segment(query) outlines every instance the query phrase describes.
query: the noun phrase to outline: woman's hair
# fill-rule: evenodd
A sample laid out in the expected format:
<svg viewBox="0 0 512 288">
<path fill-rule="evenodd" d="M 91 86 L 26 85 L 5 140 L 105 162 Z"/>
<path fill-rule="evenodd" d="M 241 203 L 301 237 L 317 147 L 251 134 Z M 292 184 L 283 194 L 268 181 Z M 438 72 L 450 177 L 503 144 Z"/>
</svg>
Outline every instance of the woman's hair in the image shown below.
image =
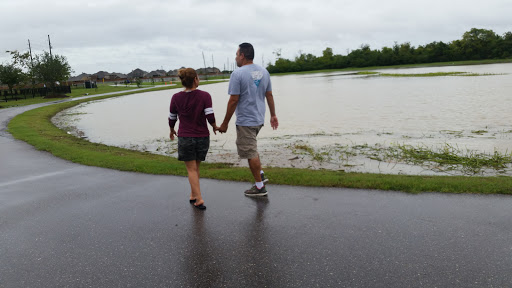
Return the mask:
<svg viewBox="0 0 512 288">
<path fill-rule="evenodd" d="M 197 76 L 197 72 L 192 68 L 183 68 L 178 71 L 178 76 L 180 79 L 183 86 L 187 88 L 192 88 L 194 81 Z"/>
</svg>

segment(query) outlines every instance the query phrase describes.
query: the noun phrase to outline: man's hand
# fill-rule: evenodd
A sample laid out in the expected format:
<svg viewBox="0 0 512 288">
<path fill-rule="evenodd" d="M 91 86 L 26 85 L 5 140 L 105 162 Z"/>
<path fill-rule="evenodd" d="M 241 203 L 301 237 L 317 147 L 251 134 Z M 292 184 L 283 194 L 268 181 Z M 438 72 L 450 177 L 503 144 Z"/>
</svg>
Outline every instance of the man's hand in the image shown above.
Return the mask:
<svg viewBox="0 0 512 288">
<path fill-rule="evenodd" d="M 274 129 L 272 130 L 276 130 L 277 129 L 279 125 L 277 116 L 272 116 L 270 120 L 271 126 Z"/>
<path fill-rule="evenodd" d="M 175 130 L 173 129 L 171 129 L 170 136 L 171 141 L 174 140 L 175 136 L 177 136 L 177 134 Z"/>
</svg>

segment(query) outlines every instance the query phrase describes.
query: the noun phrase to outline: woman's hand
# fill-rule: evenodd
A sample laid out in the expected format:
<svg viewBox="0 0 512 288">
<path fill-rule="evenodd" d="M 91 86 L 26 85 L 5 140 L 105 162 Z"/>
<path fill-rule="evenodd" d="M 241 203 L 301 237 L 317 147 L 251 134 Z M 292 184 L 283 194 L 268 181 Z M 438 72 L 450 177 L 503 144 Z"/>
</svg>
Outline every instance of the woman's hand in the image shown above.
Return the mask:
<svg viewBox="0 0 512 288">
<path fill-rule="evenodd" d="M 173 128 L 171 128 L 170 137 L 171 141 L 174 140 L 175 136 L 178 136 L 176 132 Z"/>
</svg>

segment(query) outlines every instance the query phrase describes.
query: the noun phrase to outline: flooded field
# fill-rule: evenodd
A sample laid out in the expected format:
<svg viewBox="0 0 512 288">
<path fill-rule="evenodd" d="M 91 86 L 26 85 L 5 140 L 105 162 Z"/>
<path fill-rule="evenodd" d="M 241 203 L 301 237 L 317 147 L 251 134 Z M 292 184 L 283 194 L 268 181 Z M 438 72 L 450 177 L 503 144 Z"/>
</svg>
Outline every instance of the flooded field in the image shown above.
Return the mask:
<svg viewBox="0 0 512 288">
<path fill-rule="evenodd" d="M 278 131 L 270 128 L 268 110 L 265 125 L 259 136 L 260 155 L 264 166 L 343 170 L 349 172 L 428 175 L 512 175 L 511 157 L 512 143 L 512 64 L 494 64 L 490 65 L 381 70 L 376 72 L 409 74 L 439 72 L 464 72 L 477 73 L 482 76 L 404 77 L 390 77 L 337 72 L 333 73 L 280 76 L 272 77 L 273 91 L 280 125 Z M 172 156 L 176 156 L 176 141 L 170 142 L 167 120 L 170 98 L 178 90 L 168 90 L 126 96 L 86 103 L 59 113 L 53 120 L 57 126 L 89 141 Z M 240 161 L 236 153 L 234 118 L 227 134 L 211 135 L 211 146 L 207 161 L 232 163 L 237 166 L 247 166 L 246 161 Z M 215 114 L 219 125 L 223 120 L 228 99 L 227 83 L 199 86 L 212 95 Z"/>
</svg>

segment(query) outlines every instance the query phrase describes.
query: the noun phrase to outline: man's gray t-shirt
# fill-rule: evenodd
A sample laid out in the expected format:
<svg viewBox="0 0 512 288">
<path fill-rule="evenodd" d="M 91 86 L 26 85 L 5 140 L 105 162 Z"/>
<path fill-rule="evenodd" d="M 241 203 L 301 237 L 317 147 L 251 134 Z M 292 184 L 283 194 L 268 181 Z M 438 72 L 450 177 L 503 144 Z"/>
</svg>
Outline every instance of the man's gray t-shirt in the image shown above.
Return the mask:
<svg viewBox="0 0 512 288">
<path fill-rule="evenodd" d="M 272 90 L 270 78 L 268 71 L 266 69 L 255 64 L 251 64 L 249 65 L 245 65 L 234 71 L 233 72 L 230 78 L 228 92 L 229 95 L 239 95 L 239 101 L 236 110 L 236 125 L 241 126 L 258 126 L 264 124 L 265 112 L 265 93 Z"/>
</svg>

